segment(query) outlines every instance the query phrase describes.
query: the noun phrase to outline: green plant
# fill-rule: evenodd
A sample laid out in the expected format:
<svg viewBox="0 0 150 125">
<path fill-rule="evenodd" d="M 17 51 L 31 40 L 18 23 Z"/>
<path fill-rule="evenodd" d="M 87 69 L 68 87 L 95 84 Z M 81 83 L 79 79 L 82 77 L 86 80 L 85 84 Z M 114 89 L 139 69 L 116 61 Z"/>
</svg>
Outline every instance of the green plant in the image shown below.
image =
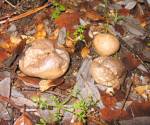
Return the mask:
<svg viewBox="0 0 150 125">
<path fill-rule="evenodd" d="M 111 14 L 110 13 L 110 18 L 111 18 L 114 24 L 115 24 L 119 21 L 123 20 L 124 18 L 124 17 L 119 15 L 117 10 L 113 10 L 115 11 Z"/>
<path fill-rule="evenodd" d="M 47 109 L 49 105 L 48 105 L 47 101 L 43 98 L 42 97 L 38 97 L 34 96 L 33 98 L 32 96 L 32 100 L 36 103 L 37 103 L 38 107 L 41 109 Z"/>
<path fill-rule="evenodd" d="M 63 108 L 64 110 L 64 103 L 59 100 L 60 99 L 55 96 L 51 96 L 51 99 L 54 104 L 53 105 L 56 109 L 56 111 L 54 115 L 55 117 L 55 121 L 58 122 L 62 120 L 62 117 L 63 115 L 61 111 L 62 111 Z"/>
<path fill-rule="evenodd" d="M 52 7 L 56 9 L 52 12 L 51 17 L 53 19 L 54 19 L 58 18 L 61 13 L 65 11 L 65 6 L 59 3 L 54 0 L 53 2 L 52 0 Z"/>
<path fill-rule="evenodd" d="M 39 122 L 40 123 L 35 124 L 38 125 L 47 125 L 46 121 L 45 120 L 41 118 Z"/>
<path fill-rule="evenodd" d="M 75 45 L 78 41 L 84 41 L 85 37 L 84 34 L 85 26 L 81 25 L 79 25 L 73 34 L 74 36 Z"/>
</svg>

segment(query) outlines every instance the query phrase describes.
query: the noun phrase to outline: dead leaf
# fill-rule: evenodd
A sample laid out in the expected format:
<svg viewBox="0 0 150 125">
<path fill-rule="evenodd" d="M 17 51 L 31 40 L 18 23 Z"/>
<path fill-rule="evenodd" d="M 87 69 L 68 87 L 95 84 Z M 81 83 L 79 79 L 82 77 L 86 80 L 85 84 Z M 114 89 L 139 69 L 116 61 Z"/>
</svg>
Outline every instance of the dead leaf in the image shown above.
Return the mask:
<svg viewBox="0 0 150 125">
<path fill-rule="evenodd" d="M 70 13 L 63 13 L 53 22 L 60 28 L 61 28 L 65 27 L 67 30 L 67 31 L 71 32 L 75 31 L 74 30 L 73 26 L 79 24 L 79 18 L 80 16 L 78 12 L 74 12 Z"/>
<path fill-rule="evenodd" d="M 127 112 L 131 114 L 133 114 L 131 115 L 135 117 L 142 116 L 150 116 L 150 102 L 141 102 L 143 103 L 138 102 L 134 102 L 127 108 Z"/>
<path fill-rule="evenodd" d="M 36 31 L 35 38 L 38 39 L 44 39 L 46 36 L 46 31 L 43 23 L 41 23 L 36 26 Z"/>
<path fill-rule="evenodd" d="M 111 121 L 115 120 L 126 119 L 124 118 L 128 117 L 129 113 L 128 115 L 128 112 L 125 111 L 120 109 L 113 109 L 115 110 L 108 108 L 104 108 L 100 110 L 101 116 L 101 118 L 107 121 Z"/>
<path fill-rule="evenodd" d="M 27 113 L 23 113 L 15 122 L 14 125 L 33 125 L 33 124 L 30 118 L 29 119 L 29 115 Z"/>
<path fill-rule="evenodd" d="M 0 62 L 2 62 L 7 59 L 9 55 L 5 49 L 0 48 Z"/>
<path fill-rule="evenodd" d="M 86 58 L 89 54 L 90 52 L 89 48 L 85 47 L 81 50 L 81 54 L 82 58 Z"/>
<path fill-rule="evenodd" d="M 130 14 L 130 10 L 123 8 L 121 9 L 119 9 L 119 14 L 123 16 L 128 16 Z"/>
<path fill-rule="evenodd" d="M 22 80 L 23 83 L 27 86 L 32 87 L 39 88 L 39 84 L 40 80 L 41 79 L 37 78 L 26 76 L 21 76 L 17 77 L 21 80 Z"/>
<path fill-rule="evenodd" d="M 8 121 L 6 120 L 1 119 L 0 121 L 0 125 L 9 125 Z"/>
<path fill-rule="evenodd" d="M 87 10 L 85 14 L 86 17 L 93 21 L 105 20 L 104 19 L 104 17 L 102 16 L 97 12 L 93 10 Z"/>
<path fill-rule="evenodd" d="M 39 83 L 40 91 L 42 91 L 42 92 L 50 88 L 51 87 L 57 86 L 50 80 L 41 80 Z"/>
<path fill-rule="evenodd" d="M 126 70 L 130 70 L 129 71 L 134 69 L 137 68 L 138 65 L 140 65 L 140 61 L 133 56 L 132 53 L 128 52 L 126 52 L 126 53 L 122 59 L 123 63 L 124 61 L 125 67 L 128 69 Z"/>
<path fill-rule="evenodd" d="M 139 94 L 142 95 L 145 93 L 146 96 L 146 91 L 150 91 L 150 85 L 145 85 L 143 86 L 138 86 L 133 89 Z M 150 94 L 150 93 L 149 92 L 149 94 Z"/>
<path fill-rule="evenodd" d="M 111 107 L 115 106 L 115 105 L 117 101 L 117 100 L 114 96 L 110 96 L 105 94 L 105 95 L 102 96 L 102 98 L 103 102 L 106 107 Z"/>
</svg>

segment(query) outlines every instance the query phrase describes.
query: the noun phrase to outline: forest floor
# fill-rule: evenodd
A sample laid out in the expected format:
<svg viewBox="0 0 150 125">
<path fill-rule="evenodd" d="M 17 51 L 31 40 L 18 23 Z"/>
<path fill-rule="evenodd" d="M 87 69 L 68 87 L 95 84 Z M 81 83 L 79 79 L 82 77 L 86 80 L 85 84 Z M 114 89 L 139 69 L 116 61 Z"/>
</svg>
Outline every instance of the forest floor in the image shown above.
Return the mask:
<svg viewBox="0 0 150 125">
<path fill-rule="evenodd" d="M 150 38 L 150 0 L 57 0 L 5 0 L 1 0 L 0 3 L 0 125 L 53 125 L 57 124 L 66 125 L 125 125 L 150 125 Z M 45 54 L 40 61 L 36 60 L 35 65 L 33 60 L 29 57 L 27 61 L 31 62 L 31 67 L 21 68 L 21 61 L 27 53 L 28 48 L 32 47 L 34 42 L 35 48 L 41 51 L 47 50 L 52 51 L 48 47 L 40 50 L 40 46 L 35 44 L 38 40 L 43 42 L 46 39 L 58 49 L 62 49 L 69 54 L 70 61 L 66 71 L 60 76 L 54 79 L 50 79 L 39 74 L 35 75 L 25 72 L 31 68 L 31 72 L 37 71 L 37 65 L 40 71 L 40 65 L 45 64 Z M 94 40 L 97 34 L 107 34 L 112 35 L 119 40 L 119 46 L 118 51 L 104 57 L 95 49 L 100 45 L 94 45 Z M 98 83 L 95 79 L 91 70 L 91 65 L 96 57 L 105 60 L 97 66 L 100 66 L 99 78 L 107 82 Z M 121 66 L 114 63 L 114 60 L 121 62 Z M 58 63 L 63 65 L 63 60 L 62 57 Z M 110 46 L 115 46 L 108 44 L 103 51 Z M 30 53 L 33 58 L 35 53 Z M 114 73 L 117 69 L 117 74 Z M 110 85 L 106 84 L 108 81 Z M 55 56 L 50 58 L 55 58 Z"/>
</svg>

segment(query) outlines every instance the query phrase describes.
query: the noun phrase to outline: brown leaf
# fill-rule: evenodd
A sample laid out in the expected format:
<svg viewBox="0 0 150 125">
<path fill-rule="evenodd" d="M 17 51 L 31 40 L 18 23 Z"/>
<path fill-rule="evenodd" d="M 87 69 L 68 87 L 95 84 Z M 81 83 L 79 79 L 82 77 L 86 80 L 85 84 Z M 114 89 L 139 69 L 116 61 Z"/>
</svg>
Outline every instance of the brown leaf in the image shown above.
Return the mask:
<svg viewBox="0 0 150 125">
<path fill-rule="evenodd" d="M 123 63 L 124 61 L 125 67 L 128 69 L 126 70 L 130 70 L 129 71 L 134 69 L 137 68 L 138 65 L 140 65 L 140 61 L 133 56 L 132 53 L 128 52 L 126 52 L 126 53 L 122 59 Z"/>
<path fill-rule="evenodd" d="M 15 122 L 14 125 L 33 125 L 33 124 L 27 113 L 23 113 Z"/>
<path fill-rule="evenodd" d="M 115 105 L 117 101 L 115 97 L 114 96 L 110 96 L 105 94 L 105 95 L 102 96 L 102 98 L 104 105 L 108 107 L 112 107 L 115 106 Z"/>
<path fill-rule="evenodd" d="M 54 21 L 55 23 L 59 28 L 66 27 L 67 30 L 71 32 L 73 32 L 74 31 L 73 26 L 79 24 L 79 18 L 80 16 L 78 12 L 73 12 L 71 13 L 63 13 Z"/>
<path fill-rule="evenodd" d="M 110 121 L 123 119 L 127 117 L 128 117 L 128 113 L 126 111 L 119 109 L 115 109 L 115 110 L 108 108 L 102 108 L 104 109 L 100 110 L 101 116 L 101 118 L 107 121 Z"/>
<path fill-rule="evenodd" d="M 27 86 L 32 87 L 39 88 L 39 84 L 40 80 L 39 78 L 30 77 L 26 76 L 21 76 L 17 77 L 21 80 L 22 80 L 23 83 Z"/>
<path fill-rule="evenodd" d="M 89 48 L 85 47 L 81 50 L 81 54 L 82 58 L 86 58 L 89 54 L 90 52 Z"/>
<path fill-rule="evenodd" d="M 1 119 L 0 120 L 0 125 L 9 125 L 8 122 L 8 121 Z"/>
<path fill-rule="evenodd" d="M 86 17 L 93 21 L 105 20 L 104 19 L 104 17 L 102 16 L 97 12 L 93 10 L 87 10 L 85 14 Z"/>
<path fill-rule="evenodd" d="M 119 10 L 119 14 L 123 16 L 128 16 L 130 14 L 130 10 L 123 8 Z"/>
<path fill-rule="evenodd" d="M 127 111 L 135 117 L 142 116 L 150 116 L 150 102 L 141 102 L 143 103 L 137 102 L 133 102 L 127 109 Z"/>
<path fill-rule="evenodd" d="M 5 50 L 6 49 L 0 49 L 0 62 L 2 62 L 6 59 L 7 59 L 9 55 L 8 54 Z"/>
</svg>

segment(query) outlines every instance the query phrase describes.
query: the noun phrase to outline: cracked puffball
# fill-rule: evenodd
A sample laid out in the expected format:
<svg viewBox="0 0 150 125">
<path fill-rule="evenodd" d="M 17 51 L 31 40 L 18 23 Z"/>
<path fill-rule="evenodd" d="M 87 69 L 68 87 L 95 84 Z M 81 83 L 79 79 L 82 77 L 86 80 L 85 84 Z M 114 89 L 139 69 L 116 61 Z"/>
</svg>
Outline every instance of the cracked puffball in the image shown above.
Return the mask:
<svg viewBox="0 0 150 125">
<path fill-rule="evenodd" d="M 100 33 L 96 35 L 93 40 L 93 44 L 96 51 L 99 55 L 104 56 L 108 56 L 112 55 L 118 51 L 120 46 L 120 44 L 117 38 L 114 36 L 110 34 L 102 33 Z"/>
<path fill-rule="evenodd" d="M 26 49 L 25 53 L 19 61 L 19 67 L 21 71 L 25 74 L 29 76 L 37 77 L 45 79 L 49 79 L 52 80 L 61 77 L 67 70 L 68 69 L 70 60 L 69 55 L 67 51 L 61 47 L 59 47 L 55 45 L 51 41 L 44 39 L 39 39 L 41 40 L 36 40 L 32 43 L 30 47 Z"/>
<path fill-rule="evenodd" d="M 111 89 L 113 93 L 113 88 L 117 88 L 118 89 L 120 88 L 120 84 L 122 84 L 124 80 L 126 73 L 125 67 L 121 61 L 122 60 L 120 60 L 116 58 L 110 57 L 98 57 L 93 60 L 90 68 L 91 74 L 93 78 L 96 82 L 97 83 L 104 86 L 108 89 L 112 88 Z"/>
</svg>

